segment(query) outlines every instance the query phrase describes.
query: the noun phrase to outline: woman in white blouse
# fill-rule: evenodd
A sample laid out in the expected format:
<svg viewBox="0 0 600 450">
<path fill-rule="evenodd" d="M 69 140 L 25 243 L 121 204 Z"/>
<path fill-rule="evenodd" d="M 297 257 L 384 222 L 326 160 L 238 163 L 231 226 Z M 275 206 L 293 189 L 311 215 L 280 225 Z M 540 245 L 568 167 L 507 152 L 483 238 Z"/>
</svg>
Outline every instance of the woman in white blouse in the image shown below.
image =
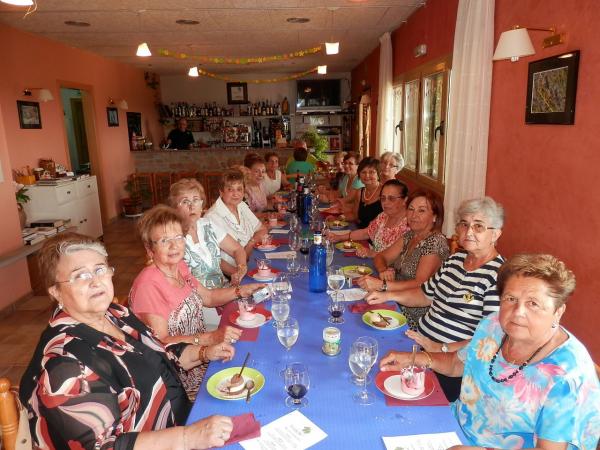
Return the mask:
<svg viewBox="0 0 600 450">
<path fill-rule="evenodd" d="M 263 235 L 267 234 L 268 230 L 250 209 L 247 204 L 243 202 L 245 192 L 244 179 L 244 175 L 238 170 L 229 170 L 224 173 L 219 187 L 220 195 L 211 208 L 207 211 L 206 216 L 213 224 L 215 228 L 218 227 L 225 231 L 237 241 L 244 249 L 248 258 L 250 256 L 254 248 L 255 243 L 261 241 Z M 222 255 L 223 259 L 232 264 L 234 263 L 228 255 Z"/>
<path fill-rule="evenodd" d="M 247 271 L 246 254 L 242 246 L 221 227 L 215 226 L 206 218 L 202 217 L 203 207 L 207 201 L 203 186 L 196 179 L 183 179 L 170 186 L 169 204 L 177 210 L 182 220 L 186 242 L 184 259 L 196 279 L 209 289 L 222 287 L 224 283 L 224 274 L 231 276 L 232 284 L 237 285 Z M 227 253 L 228 261 L 222 259 Z"/>
<path fill-rule="evenodd" d="M 266 163 L 266 175 L 263 179 L 263 186 L 266 192 L 267 196 L 271 196 L 281 189 L 287 188 L 290 184 L 286 177 L 282 177 L 282 173 L 279 167 L 279 157 L 277 153 L 273 152 L 268 152 L 264 155 Z"/>
</svg>

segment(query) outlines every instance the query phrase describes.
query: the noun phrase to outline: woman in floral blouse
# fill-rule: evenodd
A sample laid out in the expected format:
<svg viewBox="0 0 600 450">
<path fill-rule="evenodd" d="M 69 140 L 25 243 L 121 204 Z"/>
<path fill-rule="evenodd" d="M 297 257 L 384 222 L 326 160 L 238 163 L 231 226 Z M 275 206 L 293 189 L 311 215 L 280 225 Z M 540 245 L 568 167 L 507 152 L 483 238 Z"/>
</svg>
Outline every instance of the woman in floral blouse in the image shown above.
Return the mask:
<svg viewBox="0 0 600 450">
<path fill-rule="evenodd" d="M 233 427 L 230 417 L 214 416 L 184 427 L 190 404 L 178 377 L 179 371 L 191 369 L 210 360 L 233 356 L 233 348 L 228 344 L 213 348 L 182 343 L 164 346 L 147 327 L 126 308 L 112 302 L 114 293 L 112 279 L 114 269 L 108 265 L 106 251 L 102 244 L 88 237 L 73 233 L 62 233 L 46 241 L 39 254 L 40 267 L 49 296 L 57 302 L 57 307 L 40 339 L 31 361 L 20 383 L 20 399 L 28 410 L 30 426 L 35 448 L 125 449 L 142 448 L 180 449 L 187 448 L 203 449 L 223 445 L 230 435 Z"/>
</svg>

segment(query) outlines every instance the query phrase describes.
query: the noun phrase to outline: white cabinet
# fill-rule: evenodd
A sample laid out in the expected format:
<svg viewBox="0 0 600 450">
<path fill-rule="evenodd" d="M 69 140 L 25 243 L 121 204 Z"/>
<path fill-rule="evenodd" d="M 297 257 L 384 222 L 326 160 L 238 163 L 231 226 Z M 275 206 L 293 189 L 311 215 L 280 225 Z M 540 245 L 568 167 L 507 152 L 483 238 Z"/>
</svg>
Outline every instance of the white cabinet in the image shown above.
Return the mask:
<svg viewBox="0 0 600 450">
<path fill-rule="evenodd" d="M 98 238 L 103 234 L 98 194 L 97 180 L 95 176 L 63 183 L 57 186 L 28 186 L 27 194 L 30 198 L 29 202 L 25 204 L 25 211 L 27 215 L 28 221 L 47 219 L 71 219 L 71 226 L 76 226 L 79 233 Z"/>
</svg>

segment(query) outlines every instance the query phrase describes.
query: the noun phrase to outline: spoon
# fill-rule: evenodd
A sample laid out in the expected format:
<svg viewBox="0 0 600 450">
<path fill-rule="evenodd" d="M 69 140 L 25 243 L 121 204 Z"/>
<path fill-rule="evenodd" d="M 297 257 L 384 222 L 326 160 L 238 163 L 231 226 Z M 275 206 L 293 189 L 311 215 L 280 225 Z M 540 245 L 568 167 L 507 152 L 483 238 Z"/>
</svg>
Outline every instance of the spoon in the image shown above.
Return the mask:
<svg viewBox="0 0 600 450">
<path fill-rule="evenodd" d="M 255 384 L 253 380 L 249 380 L 245 382 L 245 387 L 247 390 L 246 399 L 246 403 L 249 403 L 252 391 L 255 386 Z"/>
<path fill-rule="evenodd" d="M 418 346 L 415 344 L 413 344 L 412 349 L 412 353 L 410 371 L 409 378 L 413 379 L 412 378 L 414 374 L 414 370 L 416 355 L 417 350 Z"/>
<path fill-rule="evenodd" d="M 242 378 L 242 374 L 245 368 L 249 358 L 250 354 L 250 352 L 248 352 L 246 356 L 241 369 L 239 373 L 232 376 L 231 381 L 232 384 L 235 383 L 239 382 Z"/>
<path fill-rule="evenodd" d="M 382 320 L 388 324 L 386 325 L 390 325 L 391 323 L 389 319 L 378 312 L 379 313 L 377 313 Z M 413 355 L 413 364 L 414 362 L 414 353 Z"/>
</svg>

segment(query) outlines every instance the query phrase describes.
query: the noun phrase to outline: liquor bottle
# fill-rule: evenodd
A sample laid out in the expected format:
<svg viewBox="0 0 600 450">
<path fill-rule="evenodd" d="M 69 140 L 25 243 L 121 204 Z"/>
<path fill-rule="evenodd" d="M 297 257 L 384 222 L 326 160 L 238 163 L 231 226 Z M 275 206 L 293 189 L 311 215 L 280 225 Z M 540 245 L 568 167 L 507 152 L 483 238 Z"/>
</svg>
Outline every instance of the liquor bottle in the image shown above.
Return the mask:
<svg viewBox="0 0 600 450">
<path fill-rule="evenodd" d="M 314 232 L 313 244 L 310 248 L 309 255 L 309 290 L 312 292 L 325 292 L 327 287 L 327 266 L 326 262 L 327 256 L 327 252 L 325 247 L 322 242 L 322 236 L 320 231 Z"/>
<path fill-rule="evenodd" d="M 282 114 L 284 115 L 288 115 L 289 113 L 289 103 L 286 96 L 283 100 L 282 103 Z"/>
<path fill-rule="evenodd" d="M 310 224 L 310 216 L 312 201 L 312 197 L 309 186 L 305 185 L 303 195 L 303 208 L 302 215 L 301 219 L 303 224 Z"/>
</svg>

